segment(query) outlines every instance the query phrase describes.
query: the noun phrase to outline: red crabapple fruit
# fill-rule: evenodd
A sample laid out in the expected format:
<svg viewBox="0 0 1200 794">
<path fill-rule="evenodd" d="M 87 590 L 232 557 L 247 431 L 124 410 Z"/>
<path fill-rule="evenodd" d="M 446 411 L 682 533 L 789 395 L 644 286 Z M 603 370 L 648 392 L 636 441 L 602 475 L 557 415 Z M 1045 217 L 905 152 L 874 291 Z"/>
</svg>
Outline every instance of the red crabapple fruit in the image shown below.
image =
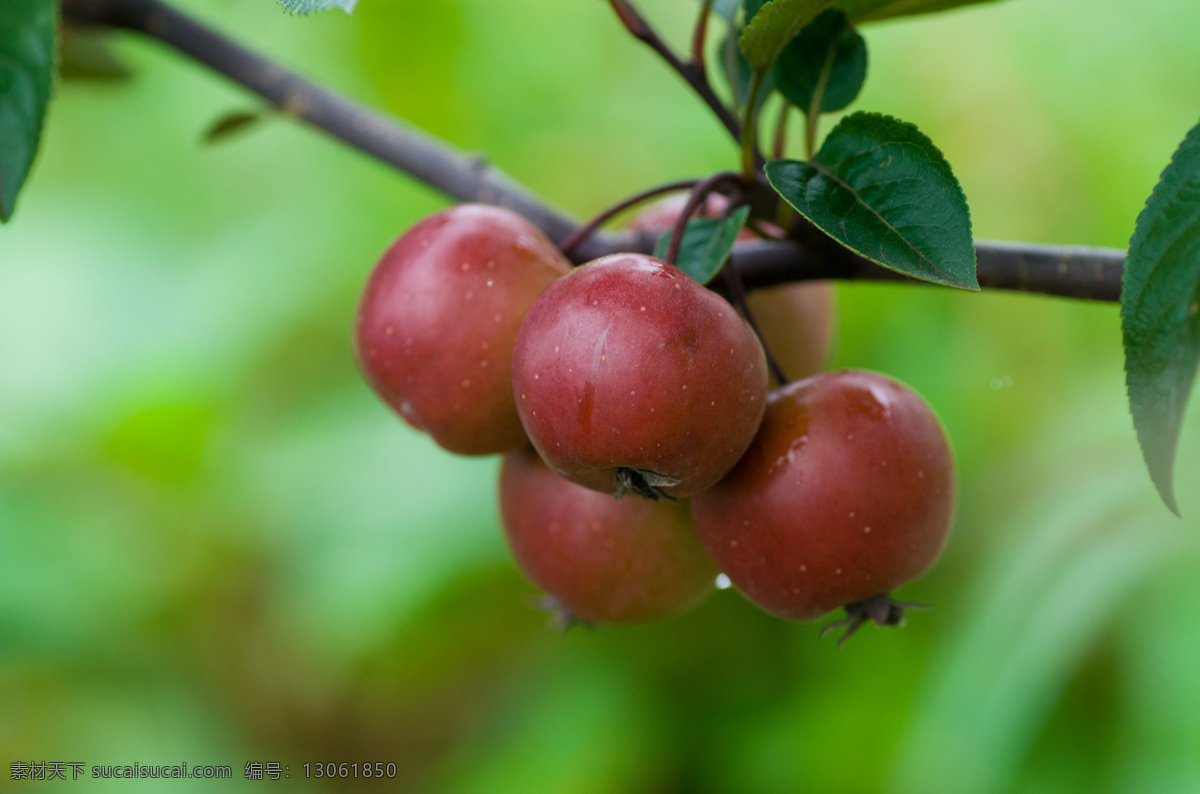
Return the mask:
<svg viewBox="0 0 1200 794">
<path fill-rule="evenodd" d="M 534 447 L 556 473 L 586 487 L 619 496 L 629 491 L 647 497 L 682 498 L 713 485 L 736 464 L 752 440 L 761 419 L 768 384 L 764 356 L 756 335 L 730 304 L 671 265 L 643 254 L 618 254 L 588 263 L 552 284 L 532 306 L 521 328 L 514 351 L 513 386 L 520 418 Z"/>
<path fill-rule="evenodd" d="M 519 448 L 527 443 L 513 400 L 511 366 L 514 341 L 526 312 L 547 286 L 570 270 L 570 264 L 530 221 L 506 209 L 466 203 L 437 213 L 414 225 L 387 250 L 369 278 L 359 306 L 356 327 L 356 356 L 362 371 L 376 392 L 411 425 L 428 433 L 448 451 L 470 455 L 492 454 Z"/>
<path fill-rule="evenodd" d="M 835 301 L 833 284 L 827 282 L 806 282 L 781 285 L 749 292 L 747 299 L 761 332 L 764 345 L 769 348 L 788 377 L 797 380 L 820 372 L 828 362 L 833 340 Z M 649 205 L 635 216 L 627 226 L 632 230 L 650 232 L 670 231 L 689 196 L 685 193 L 672 195 Z M 703 215 L 717 218 L 724 210 L 728 200 L 718 194 L 711 194 L 706 202 Z M 749 229 L 743 229 L 739 236 L 740 241 L 757 239 Z"/>
<path fill-rule="evenodd" d="M 566 481 L 552 472 L 532 449 L 508 453 L 501 469 L 500 500 L 505 533 L 521 570 L 552 597 L 568 618 L 594 623 L 623 623 L 650 620 L 678 613 L 695 606 L 712 590 L 716 572 L 697 538 L 687 505 L 638 499 L 619 500 Z"/>
<path fill-rule="evenodd" d="M 937 561 L 950 532 L 956 499 L 955 465 L 945 431 L 928 405 L 911 389 L 881 375 L 856 370 L 818 375 L 772 391 L 761 428 L 746 455 L 722 482 L 692 499 L 693 514 L 700 537 L 714 562 L 749 599 L 769 612 L 794 620 L 811 620 L 842 606 L 847 610 L 848 635 L 868 618 L 884 626 L 900 623 L 905 605 L 891 601 L 887 593 L 926 572 Z"/>
</svg>

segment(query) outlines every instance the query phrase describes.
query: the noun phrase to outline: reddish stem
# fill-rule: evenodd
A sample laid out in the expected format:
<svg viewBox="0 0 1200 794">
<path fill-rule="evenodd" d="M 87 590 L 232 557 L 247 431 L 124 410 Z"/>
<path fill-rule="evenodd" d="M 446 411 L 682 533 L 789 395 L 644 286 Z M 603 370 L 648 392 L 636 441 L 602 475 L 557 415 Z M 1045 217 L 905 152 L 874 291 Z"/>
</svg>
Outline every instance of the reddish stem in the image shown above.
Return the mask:
<svg viewBox="0 0 1200 794">
<path fill-rule="evenodd" d="M 621 212 L 647 200 L 666 193 L 693 188 L 697 184 L 697 180 L 684 180 L 654 187 L 629 197 L 605 209 L 586 224 L 578 228 L 567 238 L 562 243 L 560 248 L 565 256 L 569 257 L 574 248 L 593 234 L 604 223 Z"/>
<path fill-rule="evenodd" d="M 727 182 L 739 183 L 743 176 L 735 172 L 718 172 L 695 184 L 687 202 L 675 222 L 666 255 L 666 262 L 674 266 L 677 260 L 682 239 L 688 220 L 703 204 L 716 187 Z"/>
<path fill-rule="evenodd" d="M 627 30 L 636 38 L 649 46 L 683 78 L 710 108 L 736 141 L 741 141 L 741 125 L 735 114 L 720 100 L 711 87 L 702 64 L 685 63 L 678 57 L 638 12 L 628 0 L 609 0 L 610 4 Z"/>
</svg>

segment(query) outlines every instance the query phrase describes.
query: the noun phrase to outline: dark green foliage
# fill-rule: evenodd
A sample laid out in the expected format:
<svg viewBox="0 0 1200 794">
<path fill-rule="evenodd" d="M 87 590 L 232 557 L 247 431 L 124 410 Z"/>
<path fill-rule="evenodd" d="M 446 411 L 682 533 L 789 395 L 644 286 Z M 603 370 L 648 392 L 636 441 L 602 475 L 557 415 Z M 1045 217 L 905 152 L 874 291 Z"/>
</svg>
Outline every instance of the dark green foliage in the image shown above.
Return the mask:
<svg viewBox="0 0 1200 794">
<path fill-rule="evenodd" d="M 0 4 L 0 220 L 6 221 L 12 216 L 17 195 L 27 177 L 38 148 L 44 118 L 54 79 L 56 4 L 53 0 L 3 0 Z"/>
<path fill-rule="evenodd" d="M 1164 502 L 1174 512 L 1179 513 L 1173 487 L 1173 469 L 1183 416 L 1200 360 L 1200 317 L 1196 314 L 1200 293 L 1200 125 L 1190 131 L 1165 170 L 1137 222 L 1124 271 L 1121 310 L 1127 386 L 1132 416 L 1149 472 Z"/>
<path fill-rule="evenodd" d="M 978 289 L 975 271 L 976 264 L 969 210 L 964 194 L 941 152 L 914 125 L 876 113 L 857 113 L 845 118 L 829 135 L 812 162 L 777 160 L 767 163 L 766 174 L 772 185 L 795 209 L 844 246 L 885 267 L 926 281 L 973 290 Z"/>
<path fill-rule="evenodd" d="M 720 271 L 721 267 L 728 258 L 739 233 L 746 223 L 750 211 L 748 206 L 742 206 L 723 219 L 695 218 L 688 221 L 680 246 L 676 266 L 701 284 L 706 284 Z M 661 236 L 656 246 L 655 256 L 665 260 L 671 236 L 671 231 Z"/>
<path fill-rule="evenodd" d="M 794 105 L 806 113 L 812 111 L 814 101 L 819 101 L 816 112 L 833 112 L 847 107 L 858 95 L 866 78 L 867 54 L 865 41 L 849 23 L 845 14 L 838 10 L 827 10 L 801 31 L 783 50 L 776 65 L 776 83 L 781 93 Z"/>
</svg>

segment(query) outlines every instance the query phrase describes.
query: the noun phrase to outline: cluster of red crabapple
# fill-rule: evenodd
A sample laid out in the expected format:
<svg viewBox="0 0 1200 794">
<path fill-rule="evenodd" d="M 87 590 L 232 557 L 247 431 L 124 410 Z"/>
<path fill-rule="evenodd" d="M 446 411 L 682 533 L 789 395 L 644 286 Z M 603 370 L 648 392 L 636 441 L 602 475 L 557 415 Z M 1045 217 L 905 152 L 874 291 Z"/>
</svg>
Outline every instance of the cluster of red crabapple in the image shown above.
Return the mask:
<svg viewBox="0 0 1200 794">
<path fill-rule="evenodd" d="M 718 569 L 752 602 L 785 619 L 812 620 L 842 606 L 849 634 L 868 618 L 881 625 L 897 625 L 905 607 L 888 593 L 925 572 L 941 554 L 952 522 L 956 490 L 954 462 L 944 431 L 928 405 L 914 391 L 882 375 L 859 371 L 817 374 L 828 353 L 833 313 L 831 288 L 825 284 L 787 285 L 751 295 L 760 331 L 791 374 L 808 376 L 771 389 L 761 341 L 729 302 L 663 261 L 641 254 L 616 254 L 576 267 L 522 216 L 496 207 L 464 204 L 418 222 L 387 250 L 367 282 L 356 322 L 356 352 L 362 372 L 388 405 L 447 450 L 466 455 L 505 454 L 499 485 L 505 533 L 520 567 L 571 620 L 604 624 L 656 619 L 693 607 L 713 589 Z M 632 227 L 652 231 L 670 227 L 683 207 L 670 199 L 642 212 Z"/>
</svg>

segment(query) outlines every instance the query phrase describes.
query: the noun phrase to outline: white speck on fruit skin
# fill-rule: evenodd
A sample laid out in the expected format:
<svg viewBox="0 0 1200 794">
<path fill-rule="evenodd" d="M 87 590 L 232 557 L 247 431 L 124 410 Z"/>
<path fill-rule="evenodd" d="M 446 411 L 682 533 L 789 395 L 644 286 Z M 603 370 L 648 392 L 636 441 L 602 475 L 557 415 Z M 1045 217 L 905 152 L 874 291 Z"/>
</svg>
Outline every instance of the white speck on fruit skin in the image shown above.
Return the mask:
<svg viewBox="0 0 1200 794">
<path fill-rule="evenodd" d="M 869 534 L 871 531 L 871 527 L 869 526 L 865 526 L 863 530 L 864 534 Z"/>
<path fill-rule="evenodd" d="M 466 272 L 470 270 L 470 266 L 468 262 L 463 262 L 460 267 L 463 272 Z"/>
<path fill-rule="evenodd" d="M 471 383 L 470 379 L 463 379 L 462 384 L 463 387 L 469 387 Z"/>
</svg>

